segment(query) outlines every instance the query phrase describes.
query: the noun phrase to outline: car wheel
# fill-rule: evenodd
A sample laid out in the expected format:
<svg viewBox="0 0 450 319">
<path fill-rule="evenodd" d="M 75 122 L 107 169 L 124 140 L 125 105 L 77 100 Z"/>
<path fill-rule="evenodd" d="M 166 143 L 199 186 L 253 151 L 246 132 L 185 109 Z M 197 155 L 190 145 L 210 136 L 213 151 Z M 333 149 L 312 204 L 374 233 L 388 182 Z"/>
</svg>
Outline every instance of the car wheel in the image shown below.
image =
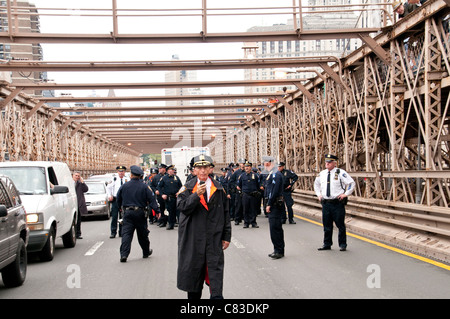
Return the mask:
<svg viewBox="0 0 450 319">
<path fill-rule="evenodd" d="M 17 251 L 16 259 L 2 270 L 2 276 L 3 282 L 6 287 L 16 287 L 22 285 L 25 280 L 27 271 L 27 254 L 26 247 L 24 241 L 20 238 L 18 246 Z"/>
<path fill-rule="evenodd" d="M 55 242 L 55 231 L 53 227 L 52 227 L 49 232 L 48 238 L 46 243 L 43 248 L 38 254 L 40 259 L 43 261 L 49 261 L 53 260 L 54 256 Z"/>
<path fill-rule="evenodd" d="M 71 248 L 75 247 L 76 243 L 76 224 L 75 217 L 72 222 L 72 224 L 69 231 L 65 234 L 62 237 L 63 244 L 65 248 Z"/>
</svg>

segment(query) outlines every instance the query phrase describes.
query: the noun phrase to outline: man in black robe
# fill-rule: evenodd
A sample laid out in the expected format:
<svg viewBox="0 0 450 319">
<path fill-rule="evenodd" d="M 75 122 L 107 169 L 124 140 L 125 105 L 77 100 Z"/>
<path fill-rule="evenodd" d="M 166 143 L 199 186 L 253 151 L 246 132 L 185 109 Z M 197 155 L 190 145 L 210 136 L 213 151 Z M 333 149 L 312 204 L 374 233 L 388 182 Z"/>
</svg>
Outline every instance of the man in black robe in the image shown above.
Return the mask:
<svg viewBox="0 0 450 319">
<path fill-rule="evenodd" d="M 177 287 L 188 293 L 188 298 L 197 299 L 201 297 L 204 280 L 209 286 L 211 299 L 223 299 L 224 249 L 228 247 L 231 240 L 231 228 L 227 196 L 221 184 L 208 176 L 209 168 L 213 163 L 211 157 L 204 155 L 195 156 L 193 165 L 196 176 L 186 183 L 180 190 L 177 196 L 177 207 L 180 212 L 180 217 L 178 231 L 178 256 Z"/>
</svg>

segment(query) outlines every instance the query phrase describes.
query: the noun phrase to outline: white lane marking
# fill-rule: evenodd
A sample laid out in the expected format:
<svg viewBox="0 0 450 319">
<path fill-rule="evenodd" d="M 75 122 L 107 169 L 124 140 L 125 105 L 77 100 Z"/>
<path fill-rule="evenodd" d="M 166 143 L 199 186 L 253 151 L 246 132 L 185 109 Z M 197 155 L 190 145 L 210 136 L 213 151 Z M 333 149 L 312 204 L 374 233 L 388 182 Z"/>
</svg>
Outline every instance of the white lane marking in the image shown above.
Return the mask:
<svg viewBox="0 0 450 319">
<path fill-rule="evenodd" d="M 105 241 L 100 241 L 96 243 L 85 253 L 85 256 L 89 256 L 93 255 L 96 251 L 104 242 Z"/>
<path fill-rule="evenodd" d="M 233 237 L 232 236 L 231 241 L 236 247 L 240 249 L 244 248 L 246 247 L 235 238 Z"/>
</svg>

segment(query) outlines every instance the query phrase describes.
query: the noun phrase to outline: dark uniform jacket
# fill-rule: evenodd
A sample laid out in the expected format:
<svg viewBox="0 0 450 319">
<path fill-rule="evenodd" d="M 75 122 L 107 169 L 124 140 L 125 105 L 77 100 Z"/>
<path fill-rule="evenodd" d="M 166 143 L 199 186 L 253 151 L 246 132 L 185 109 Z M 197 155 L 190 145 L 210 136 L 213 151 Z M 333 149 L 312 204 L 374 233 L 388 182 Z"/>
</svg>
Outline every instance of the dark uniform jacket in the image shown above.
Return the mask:
<svg viewBox="0 0 450 319">
<path fill-rule="evenodd" d="M 253 196 L 256 195 L 253 193 L 258 192 L 259 194 L 259 189 L 260 185 L 259 181 L 259 177 L 256 173 L 252 172 L 248 173 L 244 172 L 239 176 L 238 181 L 238 185 L 242 192 L 249 194 Z"/>
<path fill-rule="evenodd" d="M 205 278 L 200 275 L 204 269 L 206 262 L 210 283 L 211 295 L 222 295 L 223 283 L 224 259 L 224 255 L 222 247 L 222 240 L 231 242 L 231 227 L 226 194 L 220 183 L 214 180 L 212 182 L 216 189 L 210 198 L 207 204 L 208 210 L 203 206 L 197 193 L 193 192 L 194 188 L 196 189 L 197 177 L 187 182 L 180 191 L 177 198 L 177 207 L 180 213 L 178 232 L 178 258 L 177 287 L 183 291 L 192 292 L 200 292 L 203 286 L 203 282 Z"/>
<path fill-rule="evenodd" d="M 143 208 L 150 206 L 155 212 L 160 213 L 159 206 L 152 191 L 149 186 L 144 183 L 139 179 L 133 178 L 128 182 L 122 185 L 119 190 L 117 194 L 117 203 L 119 207 L 129 207 L 131 206 Z"/>
<path fill-rule="evenodd" d="M 162 174 L 158 173 L 152 179 L 149 186 L 150 186 L 153 192 L 156 192 L 159 181 L 161 180 L 163 176 L 168 175 L 166 174 L 160 175 Z"/>
<path fill-rule="evenodd" d="M 293 172 L 293 171 L 285 169 L 284 168 L 281 172 L 281 173 L 283 176 L 283 191 L 288 192 L 292 192 L 293 190 L 293 186 L 298 179 L 298 175 Z M 292 187 L 289 189 L 286 188 L 290 185 Z"/>
<path fill-rule="evenodd" d="M 161 195 L 175 196 L 175 195 L 179 190 L 182 186 L 182 184 L 178 176 L 176 175 L 172 175 L 166 174 L 168 175 L 163 176 L 159 182 L 157 188 Z"/>
<path fill-rule="evenodd" d="M 236 193 L 237 191 L 236 187 L 238 184 L 238 180 L 240 176 L 244 171 L 240 168 L 233 172 L 229 180 L 228 185 L 228 192 L 226 193 Z"/>
<path fill-rule="evenodd" d="M 277 199 L 281 197 L 282 197 L 283 189 L 283 175 L 278 170 L 274 169 L 268 174 L 266 185 L 267 189 L 266 192 L 268 200 L 267 204 L 268 206 L 272 206 L 277 204 Z"/>
</svg>

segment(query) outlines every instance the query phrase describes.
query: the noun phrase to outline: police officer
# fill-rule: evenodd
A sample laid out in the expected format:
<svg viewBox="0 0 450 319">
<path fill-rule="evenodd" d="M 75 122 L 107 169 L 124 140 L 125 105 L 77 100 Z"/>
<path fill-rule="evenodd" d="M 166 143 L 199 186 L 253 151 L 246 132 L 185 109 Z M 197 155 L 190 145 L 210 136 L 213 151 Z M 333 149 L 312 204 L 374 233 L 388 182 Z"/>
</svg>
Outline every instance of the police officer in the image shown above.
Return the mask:
<svg viewBox="0 0 450 319">
<path fill-rule="evenodd" d="M 229 170 L 226 177 L 227 181 L 227 187 L 225 190 L 227 194 L 227 198 L 230 200 L 229 205 L 230 222 L 235 220 L 235 208 L 236 196 L 237 190 L 234 183 L 234 187 L 232 187 L 231 177 L 238 168 L 238 165 L 231 162 L 228 167 L 229 167 Z"/>
<path fill-rule="evenodd" d="M 219 176 L 217 180 L 222 186 L 226 191 L 227 187 L 228 181 L 227 177 L 227 174 L 229 169 L 227 166 L 226 168 L 222 168 L 220 169 L 222 173 L 221 176 Z"/>
<path fill-rule="evenodd" d="M 330 250 L 332 245 L 333 221 L 338 229 L 338 243 L 341 251 L 345 251 L 347 246 L 346 237 L 345 214 L 345 206 L 348 196 L 354 191 L 355 183 L 348 173 L 341 169 L 336 167 L 338 158 L 337 156 L 328 153 L 325 157 L 326 169 L 320 172 L 314 183 L 314 190 L 318 198 L 322 205 L 322 219 L 324 231 L 324 237 L 323 246 L 317 250 Z"/>
<path fill-rule="evenodd" d="M 252 171 L 252 163 L 246 161 L 244 165 L 244 173 L 242 173 L 238 179 L 238 184 L 237 189 L 242 192 L 242 201 L 244 221 L 244 228 L 249 228 L 250 223 L 253 228 L 259 228 L 256 222 L 257 210 L 257 203 L 260 195 L 259 190 L 259 178 L 257 174 Z"/>
<path fill-rule="evenodd" d="M 150 170 L 150 175 L 147 176 L 146 184 L 151 187 L 151 183 L 153 179 L 158 173 L 158 169 L 153 167 Z M 157 221 L 156 214 L 156 212 L 149 207 L 149 223 L 152 224 Z"/>
<path fill-rule="evenodd" d="M 238 190 L 237 189 L 238 179 L 240 175 L 244 172 L 244 165 L 246 161 L 245 159 L 239 159 L 238 164 L 239 162 L 239 168 L 236 169 L 232 175 L 229 182 L 229 186 L 230 192 L 234 191 L 235 193 L 234 212 L 235 221 L 235 225 L 239 225 L 243 218 L 242 196 L 242 192 Z M 233 205 L 233 202 L 230 204 Z"/>
<path fill-rule="evenodd" d="M 274 164 L 274 158 L 267 158 L 267 163 L 271 163 L 265 167 L 270 171 L 266 180 L 266 188 L 267 200 L 266 211 L 268 215 L 271 240 L 275 250 L 268 256 L 274 259 L 278 259 L 284 257 L 285 244 L 284 239 L 284 233 L 282 227 L 282 218 L 284 214 L 283 185 L 283 175 L 277 169 Z"/>
<path fill-rule="evenodd" d="M 293 209 L 292 209 L 294 202 L 292 196 L 293 186 L 298 179 L 298 176 L 293 171 L 285 169 L 285 162 L 280 162 L 278 166 L 278 170 L 282 173 L 283 177 L 283 195 L 288 214 L 289 224 L 297 224 L 294 220 L 293 213 Z M 286 221 L 286 212 L 283 216 L 283 223 L 287 222 Z"/>
<path fill-rule="evenodd" d="M 263 211 L 266 217 L 267 217 L 267 215 L 266 208 L 268 195 L 266 191 L 267 189 L 267 178 L 270 172 L 269 166 L 270 167 L 271 166 L 271 162 L 274 161 L 274 158 L 269 156 L 263 156 L 262 159 L 263 165 L 263 169 L 262 167 L 259 177 L 260 175 L 259 181 L 260 179 L 260 189 L 262 197 L 263 203 Z"/>
<path fill-rule="evenodd" d="M 168 224 L 166 229 L 169 230 L 174 229 L 175 224 L 177 221 L 177 210 L 176 201 L 177 203 L 176 195 L 179 190 L 182 186 L 182 184 L 179 178 L 175 173 L 175 167 L 171 164 L 167 169 L 168 174 L 162 177 L 159 183 L 157 188 L 162 197 L 165 201 L 166 207 L 169 214 L 168 219 Z"/>
<path fill-rule="evenodd" d="M 167 166 L 165 164 L 161 163 L 158 167 L 158 174 L 155 175 L 152 180 L 150 184 L 150 187 L 155 194 L 156 194 L 158 203 L 160 207 L 161 214 L 158 220 L 158 226 L 163 227 L 165 227 L 167 222 L 167 218 L 164 213 L 165 209 L 165 202 L 158 190 L 158 184 L 162 177 L 166 175 L 166 170 Z"/>
<path fill-rule="evenodd" d="M 130 167 L 131 176 L 131 180 L 127 183 L 121 186 L 117 194 L 117 203 L 122 209 L 124 215 L 123 220 L 122 242 L 120 248 L 120 262 L 126 262 L 130 252 L 132 239 L 136 229 L 138 240 L 143 252 L 143 258 L 149 257 L 152 253 L 152 249 L 150 249 L 150 242 L 148 237 L 149 231 L 147 225 L 147 216 L 146 209 L 148 205 L 160 215 L 160 210 L 158 204 L 152 191 L 141 179 L 144 173 L 139 166 L 134 165 Z"/>
<path fill-rule="evenodd" d="M 120 208 L 117 204 L 117 200 L 116 200 L 118 189 L 128 180 L 125 176 L 126 167 L 122 165 L 116 166 L 117 176 L 114 177 L 112 182 L 107 185 L 107 191 L 109 198 L 108 198 L 111 204 L 111 224 L 110 229 L 111 231 L 110 238 L 115 238 L 117 233 L 117 228 L 119 228 L 119 238 L 122 234 L 122 224 L 120 223 L 118 224 L 119 219 L 121 219 L 120 212 L 119 213 Z"/>
</svg>

